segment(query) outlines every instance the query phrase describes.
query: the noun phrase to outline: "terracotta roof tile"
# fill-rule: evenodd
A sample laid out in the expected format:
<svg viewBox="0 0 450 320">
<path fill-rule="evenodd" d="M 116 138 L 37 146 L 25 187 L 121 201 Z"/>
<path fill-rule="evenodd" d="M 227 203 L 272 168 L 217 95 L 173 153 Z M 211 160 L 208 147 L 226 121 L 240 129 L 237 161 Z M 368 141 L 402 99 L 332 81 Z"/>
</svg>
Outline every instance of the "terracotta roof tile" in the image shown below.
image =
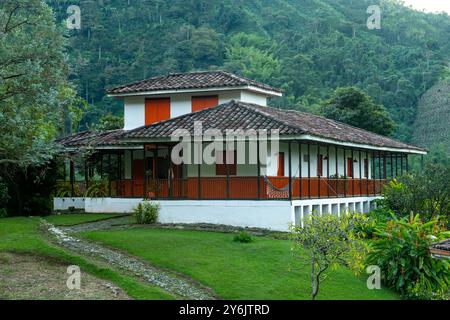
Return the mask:
<svg viewBox="0 0 450 320">
<path fill-rule="evenodd" d="M 232 87 L 253 86 L 261 89 L 278 92 L 282 91 L 268 85 L 238 76 L 234 74 L 218 70 L 220 71 L 200 71 L 196 72 L 171 74 L 164 76 L 156 77 L 132 83 L 109 89 L 107 93 L 112 95 L 145 92 L 168 90 L 197 89 L 211 88 Z"/>
<path fill-rule="evenodd" d="M 417 147 L 410 145 L 342 123 L 321 117 L 293 110 L 283 110 L 236 101 L 232 101 L 213 108 L 185 115 L 149 126 L 135 129 L 124 133 L 123 138 L 128 139 L 161 138 L 168 138 L 175 130 L 180 128 L 187 129 L 192 135 L 195 121 L 201 121 L 203 130 L 212 129 L 224 130 L 229 129 L 241 129 L 245 130 L 252 129 L 279 129 L 280 135 L 306 134 L 333 140 L 373 146 L 426 151 Z"/>
<path fill-rule="evenodd" d="M 228 130 L 247 130 L 251 129 L 256 130 L 264 129 L 268 131 L 278 129 L 280 135 L 309 135 L 341 142 L 345 142 L 376 147 L 382 147 L 423 151 L 423 149 L 410 145 L 342 123 L 314 115 L 292 110 L 283 110 L 235 101 L 197 112 L 184 115 L 148 126 L 128 131 L 119 130 L 104 132 L 85 132 L 74 136 L 59 140 L 62 145 L 73 147 L 84 145 L 96 145 L 100 146 L 111 145 L 123 145 L 144 140 L 161 139 L 169 138 L 178 129 L 188 130 L 190 134 L 194 134 L 194 123 L 198 121 L 202 122 L 202 130 L 217 129 L 224 133 Z"/>
</svg>

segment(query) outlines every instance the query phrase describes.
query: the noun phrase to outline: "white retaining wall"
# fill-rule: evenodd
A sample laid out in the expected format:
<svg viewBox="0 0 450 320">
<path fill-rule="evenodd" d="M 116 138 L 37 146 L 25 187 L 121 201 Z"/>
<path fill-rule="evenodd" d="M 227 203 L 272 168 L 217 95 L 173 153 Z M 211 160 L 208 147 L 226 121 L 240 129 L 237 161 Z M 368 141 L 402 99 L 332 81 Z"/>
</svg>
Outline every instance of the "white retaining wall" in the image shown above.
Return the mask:
<svg viewBox="0 0 450 320">
<path fill-rule="evenodd" d="M 362 212 L 366 213 L 375 208 L 375 200 L 380 197 L 357 197 L 353 198 L 318 199 L 304 200 L 295 200 L 291 202 L 287 200 L 273 201 L 267 201 L 243 200 L 239 201 L 225 200 L 221 201 L 211 200 L 169 200 L 157 201 L 161 206 L 159 223 L 183 223 L 187 224 L 202 223 L 219 224 L 240 227 L 251 227 L 268 229 L 276 231 L 288 231 L 290 224 L 301 225 L 303 221 L 308 215 L 330 213 L 340 216 L 349 212 Z M 73 207 L 77 209 L 84 209 L 86 213 L 132 213 L 134 208 L 144 200 L 140 199 L 116 198 L 54 198 L 54 210 L 67 210 Z"/>
<path fill-rule="evenodd" d="M 71 208 L 79 210 L 81 210 L 85 209 L 85 198 L 54 198 L 53 201 L 53 207 L 54 211 L 66 211 L 71 209 Z"/>
</svg>

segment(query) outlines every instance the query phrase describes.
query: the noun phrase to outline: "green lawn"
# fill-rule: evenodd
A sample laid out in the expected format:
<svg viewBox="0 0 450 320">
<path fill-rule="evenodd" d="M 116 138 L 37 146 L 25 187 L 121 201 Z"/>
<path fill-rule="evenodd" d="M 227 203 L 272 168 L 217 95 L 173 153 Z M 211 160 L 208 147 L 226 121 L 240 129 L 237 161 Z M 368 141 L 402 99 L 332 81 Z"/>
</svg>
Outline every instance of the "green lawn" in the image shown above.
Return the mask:
<svg viewBox="0 0 450 320">
<path fill-rule="evenodd" d="M 4 218 L 0 219 L 0 251 L 33 254 L 58 260 L 65 263 L 80 266 L 82 272 L 87 272 L 99 278 L 113 282 L 120 287 L 131 297 L 137 299 L 172 299 L 174 298 L 157 287 L 143 284 L 126 275 L 122 275 L 108 268 L 100 267 L 95 264 L 80 257 L 67 252 L 49 243 L 39 229 L 39 224 L 40 218 L 34 218 Z M 70 217 L 64 216 L 51 216 L 52 223 L 59 224 L 67 224 L 70 219 L 79 221 L 84 220 L 90 221 L 95 216 L 91 215 L 85 215 L 82 217 Z"/>
<path fill-rule="evenodd" d="M 124 216 L 124 214 L 63 214 L 61 215 L 53 215 L 45 217 L 48 222 L 58 226 L 64 226 L 75 225 L 90 222 L 98 221 L 112 218 L 117 217 Z"/>
<path fill-rule="evenodd" d="M 138 228 L 126 230 L 86 232 L 80 235 L 85 237 L 128 252 L 162 267 L 177 271 L 190 276 L 194 279 L 210 287 L 223 298 L 228 299 L 309 299 L 309 277 L 308 266 L 292 260 L 290 252 L 290 245 L 288 241 L 263 238 L 257 238 L 255 242 L 250 244 L 244 244 L 233 242 L 233 234 L 192 231 Z M 331 273 L 322 287 L 318 299 L 398 299 L 397 295 L 391 291 L 385 289 L 372 291 L 367 289 L 364 277 L 357 277 L 348 269 L 342 267 Z"/>
</svg>

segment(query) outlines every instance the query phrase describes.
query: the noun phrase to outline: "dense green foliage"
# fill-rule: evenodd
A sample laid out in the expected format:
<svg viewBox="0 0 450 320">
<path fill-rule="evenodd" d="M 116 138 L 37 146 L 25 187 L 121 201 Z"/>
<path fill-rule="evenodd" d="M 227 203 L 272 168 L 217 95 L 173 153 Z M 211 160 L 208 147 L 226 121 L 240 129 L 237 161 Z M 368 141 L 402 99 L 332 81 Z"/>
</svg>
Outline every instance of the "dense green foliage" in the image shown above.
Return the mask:
<svg viewBox="0 0 450 320">
<path fill-rule="evenodd" d="M 245 245 L 233 241 L 233 234 L 213 232 L 177 230 L 150 228 L 143 227 L 126 230 L 114 230 L 89 232 L 80 234 L 86 238 L 114 247 L 141 258 L 157 266 L 185 274 L 211 288 L 223 299 L 259 300 L 270 299 L 310 299 L 309 285 L 310 281 L 309 267 L 293 261 L 290 252 L 290 242 L 286 240 L 277 240 L 261 237 L 254 237 L 254 242 Z M 317 299 L 343 299 L 348 300 L 395 299 L 399 297 L 390 290 L 368 290 L 366 284 L 366 278 L 355 276 L 353 272 L 339 265 L 336 270 L 328 276 Z M 306 258 L 306 251 L 299 249 L 298 254 Z"/>
<path fill-rule="evenodd" d="M 387 111 L 383 106 L 375 104 L 367 94 L 359 89 L 354 87 L 337 88 L 331 99 L 325 102 L 322 109 L 323 115 L 330 119 L 332 119 L 349 124 L 353 126 L 365 129 L 382 135 L 389 136 L 394 130 L 394 123 L 391 119 Z"/>
<path fill-rule="evenodd" d="M 159 203 L 149 202 L 143 202 L 138 204 L 138 205 L 134 210 L 134 215 L 137 223 L 140 224 L 154 224 L 158 222 L 158 218 L 160 209 L 160 205 Z"/>
<path fill-rule="evenodd" d="M 422 146 L 434 149 L 440 148 L 448 156 L 450 156 L 450 80 L 447 79 L 440 82 L 427 91 L 421 98 L 418 104 L 416 121 L 414 125 L 414 129 L 413 142 L 420 146 Z M 432 147 L 437 144 L 439 146 Z"/>
<path fill-rule="evenodd" d="M 439 217 L 443 221 L 448 224 L 450 215 L 450 165 L 438 163 L 427 163 L 423 172 L 414 172 L 395 179 L 386 186 L 383 191 L 383 199 L 379 202 L 385 210 L 393 212 L 399 217 L 409 216 L 411 213 L 420 214 L 422 218 L 428 221 Z"/>
<path fill-rule="evenodd" d="M 48 214 L 51 209 L 50 195 L 54 184 L 54 170 L 52 160 L 59 148 L 52 142 L 58 134 L 67 132 L 66 126 L 71 124 L 72 111 L 78 108 L 79 98 L 76 97 L 76 92 L 66 80 L 69 72 L 64 50 L 65 42 L 62 29 L 58 28 L 50 7 L 40 0 L 5 0 L 0 2 L 0 178 L 3 184 L 1 192 L 8 191 L 7 204 L 3 196 L 1 209 L 4 213 L 6 206 L 9 215 L 16 214 Z"/>
<path fill-rule="evenodd" d="M 446 72 L 450 50 L 448 36 L 450 21 L 449 16 L 427 14 L 404 7 L 392 0 L 380 1 L 383 19 L 380 30 L 369 30 L 366 25 L 368 6 L 380 2 L 369 0 L 237 0 L 132 0 L 128 1 L 116 0 L 47 0 L 55 10 L 58 20 L 62 22 L 67 16 L 66 10 L 69 4 L 80 4 L 82 16 L 82 29 L 70 31 L 71 78 L 76 82 L 79 94 L 93 106 L 84 115 L 82 127 L 96 122 L 101 115 L 109 113 L 120 114 L 119 102 L 105 97 L 105 88 L 170 72 L 189 71 L 194 69 L 223 68 L 283 88 L 286 97 L 272 101 L 273 105 L 317 112 L 322 101 L 329 98 L 337 87 L 357 86 L 368 92 L 376 104 L 385 105 L 397 126 L 395 137 L 409 141 L 412 132 L 417 100 L 429 88 Z"/>
<path fill-rule="evenodd" d="M 386 223 L 380 223 L 375 234 L 377 238 L 371 242 L 371 250 L 368 256 L 367 263 L 381 268 L 383 278 L 390 287 L 400 292 L 407 299 L 446 299 L 450 278 L 450 263 L 446 260 L 439 260 L 432 258 L 429 249 L 432 243 L 450 234 L 443 232 L 437 220 L 433 220 L 423 224 L 418 215 L 408 218 L 398 219 L 393 215 L 391 220 Z"/>
</svg>

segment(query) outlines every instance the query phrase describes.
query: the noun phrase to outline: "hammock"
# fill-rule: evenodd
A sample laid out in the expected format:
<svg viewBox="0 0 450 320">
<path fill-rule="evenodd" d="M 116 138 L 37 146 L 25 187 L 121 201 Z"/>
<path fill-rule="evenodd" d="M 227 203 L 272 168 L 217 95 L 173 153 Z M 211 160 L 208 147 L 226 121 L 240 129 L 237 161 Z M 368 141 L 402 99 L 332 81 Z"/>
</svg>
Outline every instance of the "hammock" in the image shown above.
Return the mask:
<svg viewBox="0 0 450 320">
<path fill-rule="evenodd" d="M 266 176 L 264 176 L 264 180 L 265 182 L 272 190 L 276 191 L 285 192 L 283 191 L 288 191 L 289 187 L 289 183 L 284 187 L 283 188 L 279 188 L 273 185 L 269 178 Z"/>
</svg>

